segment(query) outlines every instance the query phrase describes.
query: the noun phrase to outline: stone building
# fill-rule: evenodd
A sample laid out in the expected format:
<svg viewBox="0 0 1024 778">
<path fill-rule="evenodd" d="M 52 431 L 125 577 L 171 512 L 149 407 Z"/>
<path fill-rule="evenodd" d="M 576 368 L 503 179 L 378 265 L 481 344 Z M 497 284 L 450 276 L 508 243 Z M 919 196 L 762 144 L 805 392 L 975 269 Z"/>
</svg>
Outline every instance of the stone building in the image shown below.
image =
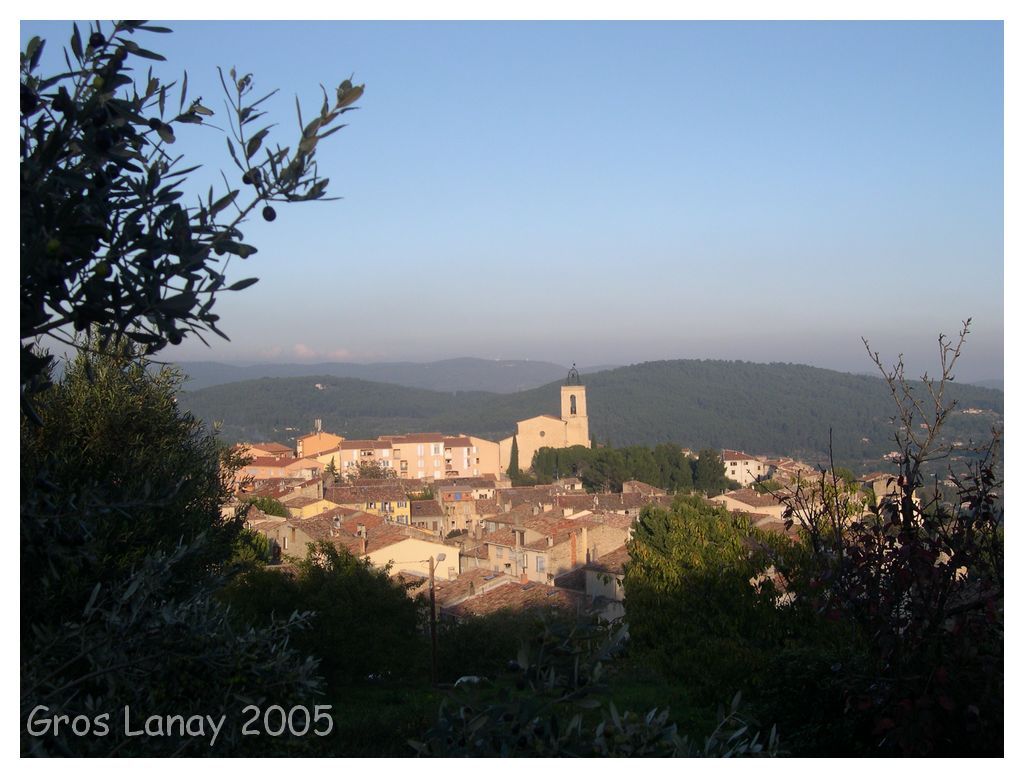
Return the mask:
<svg viewBox="0 0 1024 778">
<path fill-rule="evenodd" d="M 525 471 L 531 468 L 534 454 L 542 447 L 563 448 L 579 445 L 590 447 L 589 425 L 587 413 L 586 388 L 581 384 L 578 372 L 574 366 L 570 371 L 565 385 L 561 387 L 561 417 L 545 414 L 517 422 L 516 434 L 499 441 L 499 457 L 501 472 L 507 472 L 510 463 L 513 438 L 517 441 L 519 469 Z"/>
</svg>

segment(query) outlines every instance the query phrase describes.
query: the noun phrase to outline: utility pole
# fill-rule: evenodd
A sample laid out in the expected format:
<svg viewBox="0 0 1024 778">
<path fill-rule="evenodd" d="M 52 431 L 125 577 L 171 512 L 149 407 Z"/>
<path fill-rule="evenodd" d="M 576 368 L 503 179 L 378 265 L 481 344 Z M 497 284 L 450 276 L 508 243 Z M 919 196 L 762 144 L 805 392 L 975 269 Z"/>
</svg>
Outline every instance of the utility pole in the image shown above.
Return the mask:
<svg viewBox="0 0 1024 778">
<path fill-rule="evenodd" d="M 429 560 L 429 596 L 430 618 L 429 623 L 430 627 L 431 649 L 431 682 L 433 686 L 437 686 L 437 654 L 436 631 L 435 588 L 435 561 L 432 555 Z"/>
<path fill-rule="evenodd" d="M 431 681 L 433 686 L 437 686 L 437 632 L 435 598 L 435 556 L 429 557 L 429 603 L 430 611 L 429 617 L 431 645 Z M 437 555 L 436 561 L 444 561 L 446 555 L 443 553 Z"/>
</svg>

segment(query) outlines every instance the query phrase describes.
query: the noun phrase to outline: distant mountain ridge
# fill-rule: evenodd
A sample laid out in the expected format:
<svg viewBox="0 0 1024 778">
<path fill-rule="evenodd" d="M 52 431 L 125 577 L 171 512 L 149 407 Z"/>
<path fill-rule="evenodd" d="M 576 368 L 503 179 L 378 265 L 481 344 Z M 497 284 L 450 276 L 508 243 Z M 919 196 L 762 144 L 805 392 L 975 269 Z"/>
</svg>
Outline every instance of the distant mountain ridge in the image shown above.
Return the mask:
<svg viewBox="0 0 1024 778">
<path fill-rule="evenodd" d="M 465 357 L 421 363 L 412 362 L 358 363 L 331 362 L 310 364 L 294 363 L 271 363 L 242 366 L 216 362 L 181 362 L 177 365 L 189 376 L 184 388 L 193 391 L 218 385 L 253 379 L 325 376 L 353 378 L 437 391 L 486 391 L 498 393 L 510 393 L 533 388 L 564 378 L 568 372 L 568 367 L 545 361 L 519 360 L 493 360 Z"/>
<path fill-rule="evenodd" d="M 800 365 L 696 360 L 676 360 L 640 364 L 582 375 L 587 392 L 591 437 L 614 446 L 672 441 L 685 446 L 745 449 L 750 453 L 801 456 L 820 462 L 827 456 L 830 428 L 837 462 L 850 464 L 873 461 L 893 448 L 890 417 L 895 413 L 885 385 L 880 379 Z M 560 380 L 536 388 L 507 394 L 487 392 L 439 392 L 335 376 L 310 376 L 295 378 L 258 379 L 182 393 L 180 403 L 208 422 L 219 421 L 225 440 L 275 440 L 285 443 L 308 431 L 317 417 L 327 430 L 353 438 L 423 431 L 473 434 L 496 440 L 513 433 L 516 421 L 543 413 L 558 413 Z M 995 390 L 953 383 L 949 392 L 965 407 L 981 408 L 982 414 L 952 414 L 946 427 L 951 439 L 983 439 L 993 423 L 1002 424 L 1003 394 Z"/>
<path fill-rule="evenodd" d="M 1001 391 L 1004 391 L 1004 379 L 986 379 L 984 380 L 980 380 L 968 382 L 972 385 L 982 387 L 994 389 Z"/>
</svg>

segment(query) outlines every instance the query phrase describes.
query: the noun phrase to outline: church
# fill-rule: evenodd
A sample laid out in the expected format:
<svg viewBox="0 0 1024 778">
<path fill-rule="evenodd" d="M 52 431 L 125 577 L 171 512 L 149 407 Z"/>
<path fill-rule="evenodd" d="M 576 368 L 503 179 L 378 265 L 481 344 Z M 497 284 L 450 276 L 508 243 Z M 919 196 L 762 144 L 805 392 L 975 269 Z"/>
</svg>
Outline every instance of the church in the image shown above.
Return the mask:
<svg viewBox="0 0 1024 778">
<path fill-rule="evenodd" d="M 521 471 L 530 470 L 535 452 L 543 447 L 564 448 L 579 445 L 591 447 L 586 401 L 586 388 L 581 384 L 578 372 L 574 364 L 561 391 L 561 417 L 545 414 L 517 422 L 515 438 L 518 449 L 518 465 Z M 499 441 L 499 461 L 502 472 L 506 472 L 510 464 L 513 436 Z"/>
</svg>

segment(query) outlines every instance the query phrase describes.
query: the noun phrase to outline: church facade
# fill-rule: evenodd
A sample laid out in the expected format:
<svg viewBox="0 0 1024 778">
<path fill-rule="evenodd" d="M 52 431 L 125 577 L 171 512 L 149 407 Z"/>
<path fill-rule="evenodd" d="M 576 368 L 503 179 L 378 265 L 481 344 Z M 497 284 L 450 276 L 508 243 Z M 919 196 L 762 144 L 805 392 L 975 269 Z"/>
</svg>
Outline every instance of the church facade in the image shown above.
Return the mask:
<svg viewBox="0 0 1024 778">
<path fill-rule="evenodd" d="M 579 445 L 590 447 L 589 426 L 587 414 L 586 389 L 580 382 L 579 375 L 574 366 L 570 372 L 566 384 L 561 387 L 561 417 L 544 414 L 517 422 L 515 438 L 518 449 L 518 465 L 521 471 L 530 470 L 535 452 L 543 447 L 564 448 Z M 501 471 L 506 472 L 510 464 L 513 436 L 499 441 L 499 459 Z"/>
</svg>

